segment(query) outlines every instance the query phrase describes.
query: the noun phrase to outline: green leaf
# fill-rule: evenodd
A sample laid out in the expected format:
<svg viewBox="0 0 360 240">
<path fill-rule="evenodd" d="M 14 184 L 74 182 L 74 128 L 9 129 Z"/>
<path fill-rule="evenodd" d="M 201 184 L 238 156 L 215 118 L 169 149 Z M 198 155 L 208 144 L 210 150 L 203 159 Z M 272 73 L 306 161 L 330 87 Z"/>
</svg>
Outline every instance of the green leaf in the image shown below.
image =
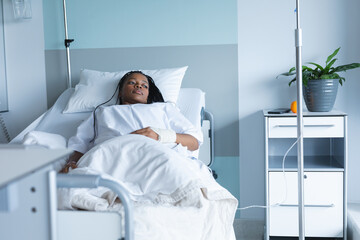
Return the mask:
<svg viewBox="0 0 360 240">
<path fill-rule="evenodd" d="M 295 74 L 295 72 L 293 73 L 292 73 L 287 72 L 283 73 L 279 75 L 278 74 L 278 78 L 280 76 L 291 76 Z"/>
<path fill-rule="evenodd" d="M 324 70 L 324 72 L 325 74 L 330 72 L 330 70 L 332 66 L 336 61 L 337 59 L 336 58 L 334 59 L 328 64 L 326 66 Z"/>
<path fill-rule="evenodd" d="M 284 73 L 280 74 L 276 77 L 277 79 L 281 76 L 291 76 L 297 73 L 296 72 L 295 70 L 297 69 L 294 67 L 292 67 L 289 71 Z"/>
<path fill-rule="evenodd" d="M 312 62 L 307 63 L 310 64 L 314 65 L 322 71 L 325 69 L 320 65 Z"/>
<path fill-rule="evenodd" d="M 292 83 L 296 81 L 296 78 L 294 78 L 288 83 L 289 87 L 290 87 Z"/>
<path fill-rule="evenodd" d="M 296 69 L 297 68 L 293 67 L 289 70 L 289 74 L 295 71 Z"/>
<path fill-rule="evenodd" d="M 360 67 L 360 63 L 352 63 L 350 64 L 342 65 L 335 68 L 334 68 L 333 72 L 340 72 L 352 69 L 358 68 Z"/>
<path fill-rule="evenodd" d="M 309 81 L 307 80 L 315 79 L 318 77 L 314 77 L 314 73 L 313 75 L 312 72 L 303 72 L 303 83 Z"/>
<path fill-rule="evenodd" d="M 334 79 L 340 79 L 343 77 L 340 77 L 340 75 L 336 73 L 332 73 L 334 74 L 331 74 L 331 78 Z"/>
<path fill-rule="evenodd" d="M 316 63 L 312 62 L 305 63 L 310 64 L 315 66 L 314 69 L 306 65 L 302 66 L 302 73 L 303 83 L 306 87 L 308 80 L 325 79 L 339 79 L 339 83 L 342 85 L 346 78 L 340 76 L 336 72 L 341 72 L 360 67 L 360 63 L 354 63 L 343 65 L 336 67 L 332 67 L 338 59 L 334 58 L 338 53 L 341 47 L 339 47 L 327 58 L 325 68 Z M 296 74 L 296 68 L 292 67 L 289 71 L 281 74 L 276 77 L 283 76 L 291 76 Z M 288 85 L 291 86 L 292 83 L 296 81 L 296 77 L 290 81 Z"/>
<path fill-rule="evenodd" d="M 345 81 L 345 78 L 344 77 L 340 77 L 339 80 L 340 85 L 342 86 L 344 81 Z"/>
<path fill-rule="evenodd" d="M 311 68 L 306 66 L 302 66 L 303 72 L 306 71 L 315 71 Z"/>
<path fill-rule="evenodd" d="M 331 74 L 325 74 L 320 77 L 320 79 L 340 79 L 341 78 L 337 73 L 333 73 Z"/>
<path fill-rule="evenodd" d="M 331 79 L 331 75 L 325 74 L 327 75 L 323 75 L 319 78 L 322 79 Z"/>
<path fill-rule="evenodd" d="M 336 56 L 340 49 L 340 47 L 338 48 L 329 56 L 328 57 L 326 61 L 326 63 L 327 65 L 329 61 L 330 62 L 334 56 Z"/>
</svg>

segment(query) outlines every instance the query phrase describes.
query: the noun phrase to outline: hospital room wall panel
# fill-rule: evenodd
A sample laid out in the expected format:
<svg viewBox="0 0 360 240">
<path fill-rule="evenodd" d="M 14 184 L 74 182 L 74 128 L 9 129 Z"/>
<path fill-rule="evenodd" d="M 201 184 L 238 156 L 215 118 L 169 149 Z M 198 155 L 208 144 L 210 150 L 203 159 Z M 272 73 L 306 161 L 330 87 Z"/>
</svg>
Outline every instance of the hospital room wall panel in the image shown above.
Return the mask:
<svg viewBox="0 0 360 240">
<path fill-rule="evenodd" d="M 133 47 L 176 46 L 208 45 L 221 44 L 237 44 L 237 19 L 236 0 L 219 1 L 215 0 L 188 0 L 176 1 L 162 0 L 150 1 L 146 0 L 128 1 L 99 1 L 77 0 L 67 0 L 67 6 L 68 26 L 69 38 L 74 38 L 75 42 L 71 45 L 73 49 Z M 63 49 L 64 28 L 63 24 L 62 1 L 44 1 L 44 18 L 48 20 L 44 22 L 44 26 L 46 38 L 46 50 Z"/>
<path fill-rule="evenodd" d="M 357 69 L 352 71 L 348 71 L 346 74 L 347 81 L 342 88 L 341 93 L 341 108 L 348 113 L 348 160 L 348 198 L 350 202 L 355 202 L 360 203 L 360 194 L 358 182 L 360 181 L 359 173 L 360 165 L 359 157 L 360 155 L 360 148 L 359 150 L 360 142 L 360 113 L 358 105 L 360 98 L 359 92 L 360 86 L 359 75 L 360 77 L 360 70 Z M 346 1 L 345 10 L 349 17 L 345 19 L 345 24 L 350 27 L 344 28 L 346 37 L 345 40 L 346 48 L 342 50 L 346 51 L 347 61 L 346 63 L 353 62 L 360 62 L 360 49 L 359 45 L 360 37 L 360 17 L 357 10 L 360 9 L 360 2 L 356 0 Z"/>
<path fill-rule="evenodd" d="M 7 79 L 8 103 L 8 107 L 9 111 L 2 114 L 11 139 L 13 138 L 29 124 L 43 113 L 47 108 L 44 49 L 45 51 L 43 21 L 42 0 L 32 0 L 32 19 L 24 21 L 19 20 L 15 20 L 11 1 L 2 1 L 3 5 L 4 25 L 5 59 L 5 63 Z M 3 133 L 0 129 L 0 143 L 6 143 L 7 141 Z"/>
<path fill-rule="evenodd" d="M 227 189 L 230 193 L 238 199 L 239 199 L 240 195 L 239 186 L 239 158 L 238 156 L 234 157 L 230 157 L 218 156 L 219 157 L 215 157 L 215 161 L 211 167 L 216 173 L 218 175 L 217 182 Z M 235 217 L 240 219 L 240 215 L 238 210 Z"/>
</svg>

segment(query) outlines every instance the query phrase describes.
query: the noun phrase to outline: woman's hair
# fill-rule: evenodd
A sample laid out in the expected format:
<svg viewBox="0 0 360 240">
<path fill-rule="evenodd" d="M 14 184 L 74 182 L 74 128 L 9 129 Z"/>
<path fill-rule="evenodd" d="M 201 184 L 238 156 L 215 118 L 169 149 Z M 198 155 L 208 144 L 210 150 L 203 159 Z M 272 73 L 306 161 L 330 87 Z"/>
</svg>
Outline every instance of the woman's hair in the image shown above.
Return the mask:
<svg viewBox="0 0 360 240">
<path fill-rule="evenodd" d="M 92 143 L 95 139 L 97 134 L 96 129 L 96 115 L 95 113 L 98 108 L 103 105 L 111 101 L 118 92 L 118 94 L 116 102 L 116 104 L 122 104 L 122 99 L 121 101 L 120 93 L 126 81 L 131 75 L 132 74 L 138 73 L 143 75 L 147 78 L 149 85 L 149 92 L 148 96 L 147 103 L 148 104 L 156 102 L 164 102 L 163 96 L 151 77 L 138 70 L 134 71 L 127 72 L 123 77 L 122 77 L 118 83 L 115 91 L 110 99 L 98 105 L 93 112 L 94 123 L 93 128 L 94 126 L 94 137 L 91 141 Z"/>
</svg>

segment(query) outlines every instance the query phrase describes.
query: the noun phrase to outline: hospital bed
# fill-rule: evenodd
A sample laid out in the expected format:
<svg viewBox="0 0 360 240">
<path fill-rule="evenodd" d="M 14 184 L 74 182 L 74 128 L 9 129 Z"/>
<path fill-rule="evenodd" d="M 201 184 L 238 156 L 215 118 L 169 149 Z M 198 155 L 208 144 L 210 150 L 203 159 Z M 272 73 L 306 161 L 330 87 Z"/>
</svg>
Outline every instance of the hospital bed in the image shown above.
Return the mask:
<svg viewBox="0 0 360 240">
<path fill-rule="evenodd" d="M 183 208 L 164 206 L 147 206 L 137 209 L 134 214 L 138 225 L 142 224 L 143 219 L 150 219 L 147 223 L 152 222 L 153 226 L 149 225 L 140 226 L 140 231 L 138 230 L 136 239 L 202 239 L 203 232 L 208 232 L 212 237 L 206 239 L 225 239 L 223 235 L 216 235 L 216 232 L 223 232 L 225 228 L 227 234 L 226 239 L 234 239 L 233 228 L 226 229 L 225 225 L 230 226 L 226 222 L 234 218 L 231 216 L 220 217 L 228 207 L 224 203 L 212 201 L 204 200 L 202 210 L 195 210 L 192 208 Z M 95 212 L 91 211 L 73 211 L 59 210 L 57 213 L 57 235 L 58 239 L 120 239 L 124 236 L 123 227 L 124 226 L 122 209 L 118 211 Z M 181 112 L 196 126 L 201 126 L 204 136 L 204 143 L 199 152 L 199 159 L 209 166 L 212 164 L 214 155 L 213 120 L 211 113 L 205 111 L 205 95 L 200 89 L 188 88 L 181 88 L 176 106 L 177 105 Z M 67 89 L 57 100 L 54 106 L 37 119 L 16 137 L 10 143 L 21 143 L 25 135 L 32 131 L 38 131 L 61 135 L 67 139 L 75 133 L 78 125 L 91 114 L 91 112 L 64 114 L 62 112 L 65 106 L 75 89 Z M 167 223 L 165 236 L 159 237 L 157 232 L 159 227 L 164 228 Z M 55 166 L 58 170 L 61 166 Z M 173 237 L 178 234 L 178 238 Z"/>
<path fill-rule="evenodd" d="M 203 143 L 199 151 L 199 159 L 211 168 L 211 166 L 214 160 L 214 118 L 212 114 L 205 110 L 205 93 L 199 89 L 193 88 L 180 88 L 179 95 L 176 105 L 180 110 L 193 124 L 201 127 L 203 133 L 204 139 Z M 64 114 L 62 113 L 74 90 L 72 87 L 61 94 L 53 106 L 47 111 L 39 117 L 14 138 L 10 143 L 21 143 L 25 135 L 31 131 L 41 131 L 51 133 L 58 134 L 68 139 L 76 133 L 76 129 L 79 124 L 88 117 L 90 116 L 91 112 L 84 112 L 68 114 Z"/>
</svg>

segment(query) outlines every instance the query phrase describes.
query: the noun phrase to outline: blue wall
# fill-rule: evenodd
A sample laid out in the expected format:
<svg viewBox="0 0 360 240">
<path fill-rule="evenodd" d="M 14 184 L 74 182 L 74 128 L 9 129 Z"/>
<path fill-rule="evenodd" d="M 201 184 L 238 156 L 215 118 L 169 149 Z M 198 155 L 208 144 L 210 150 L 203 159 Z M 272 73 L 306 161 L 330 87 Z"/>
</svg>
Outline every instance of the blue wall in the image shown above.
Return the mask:
<svg viewBox="0 0 360 240">
<path fill-rule="evenodd" d="M 239 157 L 215 157 L 215 159 L 214 163 L 211 167 L 215 172 L 218 175 L 217 182 L 227 189 L 230 192 L 239 200 L 240 198 L 239 177 Z M 237 218 L 241 217 L 240 216 L 240 212 L 237 212 L 236 217 Z"/>
<path fill-rule="evenodd" d="M 236 0 L 219 1 L 215 0 L 121 0 L 108 0 L 104 1 L 94 0 L 67 0 L 68 36 L 77 40 L 70 46 L 75 49 L 95 48 L 135 47 L 162 46 L 206 45 L 219 44 L 237 44 L 237 5 Z M 63 49 L 64 29 L 62 6 L 62 1 L 55 1 L 43 0 L 45 37 L 46 49 Z"/>
</svg>

